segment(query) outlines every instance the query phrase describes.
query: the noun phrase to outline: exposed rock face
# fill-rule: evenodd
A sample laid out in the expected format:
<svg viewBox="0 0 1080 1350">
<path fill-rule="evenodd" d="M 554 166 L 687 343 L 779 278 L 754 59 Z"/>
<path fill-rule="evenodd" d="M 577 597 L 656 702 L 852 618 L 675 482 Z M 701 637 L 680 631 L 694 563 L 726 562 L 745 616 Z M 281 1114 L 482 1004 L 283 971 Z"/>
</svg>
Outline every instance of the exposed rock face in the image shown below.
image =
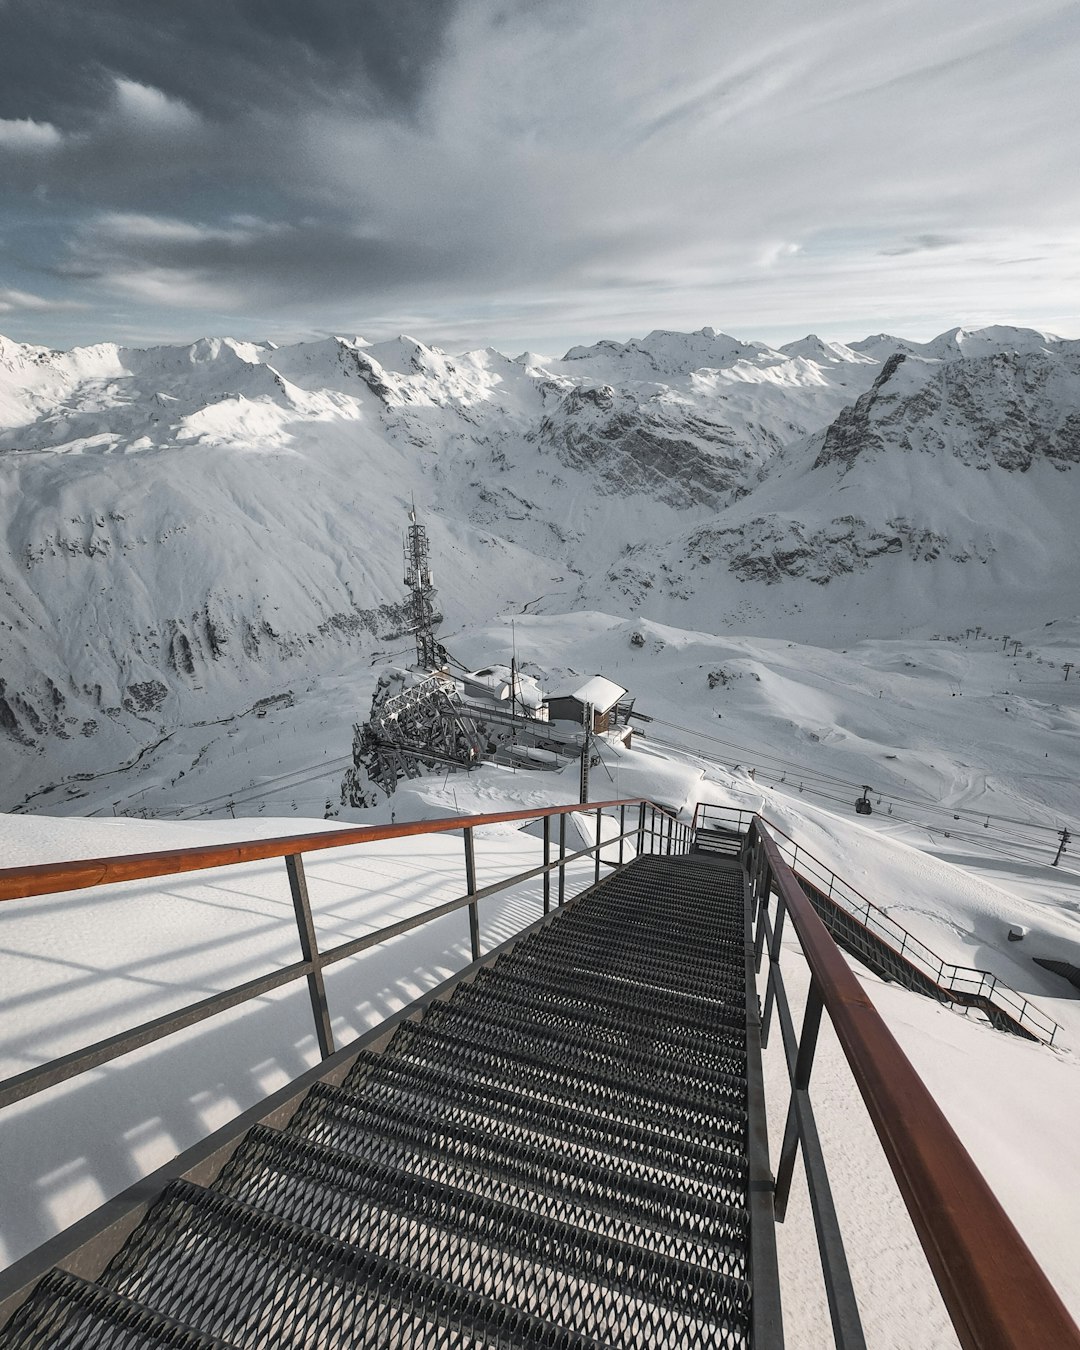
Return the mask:
<svg viewBox="0 0 1080 1350">
<path fill-rule="evenodd" d="M 897 449 L 949 454 L 967 466 L 1025 471 L 1042 458 L 1059 467 L 1080 463 L 1080 356 L 1069 353 L 998 353 L 989 356 L 930 362 L 898 352 L 889 358 L 873 386 L 829 426 L 814 467 L 836 464 L 849 469 L 859 455 Z"/>
<path fill-rule="evenodd" d="M 808 604 L 833 581 L 915 565 L 920 573 L 1001 561 L 998 537 L 1013 526 L 1048 575 L 1076 530 L 1068 505 L 1080 456 L 1080 345 L 1021 330 L 955 331 L 922 345 L 883 336 L 847 346 L 810 336 L 779 350 L 705 329 L 574 349 L 562 360 L 479 351 L 453 357 L 407 337 L 374 345 L 344 337 L 281 348 L 219 339 L 142 351 L 103 346 L 62 353 L 0 341 L 0 702 L 0 740 L 21 756 L 60 738 L 99 746 L 124 726 L 132 736 L 197 715 L 217 695 L 230 707 L 334 662 L 337 651 L 370 649 L 404 631 L 399 539 L 405 506 L 414 496 L 429 525 L 441 592 L 451 623 L 477 622 L 499 612 L 636 604 L 663 621 L 670 601 L 690 603 L 706 628 L 734 611 L 754 624 L 768 607 Z M 1011 505 L 1049 471 L 1055 490 Z"/>
<path fill-rule="evenodd" d="M 658 399 L 642 404 L 631 396 L 617 394 L 611 386 L 570 390 L 557 410 L 542 419 L 536 438 L 542 449 L 553 450 L 567 467 L 594 476 L 595 490 L 604 495 L 646 494 L 675 508 L 720 504 L 731 491 L 743 492 L 770 452 L 780 447 L 768 432 L 760 428 L 756 438 L 742 437 L 714 417 Z"/>
</svg>

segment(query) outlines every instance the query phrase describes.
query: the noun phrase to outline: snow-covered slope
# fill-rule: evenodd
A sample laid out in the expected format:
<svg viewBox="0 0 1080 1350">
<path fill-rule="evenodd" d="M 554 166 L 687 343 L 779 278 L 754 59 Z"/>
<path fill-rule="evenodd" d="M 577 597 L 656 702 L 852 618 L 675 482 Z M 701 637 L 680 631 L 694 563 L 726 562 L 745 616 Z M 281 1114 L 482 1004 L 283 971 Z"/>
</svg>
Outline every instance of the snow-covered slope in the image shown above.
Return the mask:
<svg viewBox="0 0 1080 1350">
<path fill-rule="evenodd" d="M 1076 606 L 1075 524 L 1080 512 L 1080 358 L 1066 343 L 1054 348 L 932 358 L 893 352 L 870 387 L 824 430 L 786 446 L 759 487 L 706 524 L 690 526 L 661 546 L 640 544 L 581 588 L 584 601 L 595 603 L 615 592 L 624 604 L 657 619 L 716 630 L 733 624 L 753 631 L 797 635 L 887 634 L 912 625 L 960 626 L 990 617 L 1015 624 L 1035 614 L 1072 613 Z"/>
<path fill-rule="evenodd" d="M 922 346 L 883 337 L 845 345 L 809 336 L 780 350 L 704 330 L 573 349 L 561 360 L 483 350 L 453 356 L 408 337 L 375 344 L 347 337 L 283 347 L 222 339 L 138 351 L 105 345 L 63 353 L 2 341 L 0 365 L 0 729 L 10 806 L 36 784 L 136 756 L 173 729 L 226 716 L 400 636 L 404 627 L 398 548 L 405 507 L 414 499 L 430 532 L 441 602 L 451 627 L 519 610 L 633 609 L 661 622 L 825 639 L 977 617 L 987 603 L 1070 613 L 1080 382 L 1076 344 L 1021 329 L 956 330 Z"/>
</svg>

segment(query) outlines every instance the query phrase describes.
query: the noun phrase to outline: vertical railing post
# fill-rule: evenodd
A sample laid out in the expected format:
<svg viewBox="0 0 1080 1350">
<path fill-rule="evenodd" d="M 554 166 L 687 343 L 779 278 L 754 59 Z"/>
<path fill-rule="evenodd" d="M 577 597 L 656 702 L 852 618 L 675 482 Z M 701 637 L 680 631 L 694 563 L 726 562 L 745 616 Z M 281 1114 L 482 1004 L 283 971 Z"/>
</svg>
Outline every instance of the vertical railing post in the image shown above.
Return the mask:
<svg viewBox="0 0 1080 1350">
<path fill-rule="evenodd" d="M 624 859 L 624 845 L 625 827 L 626 809 L 625 804 L 620 806 L 618 866 L 622 868 Z"/>
<path fill-rule="evenodd" d="M 799 1142 L 798 1112 L 796 1094 L 808 1090 L 823 1006 L 820 990 L 816 980 L 812 978 L 807 998 L 792 1084 L 792 1093 L 777 1172 L 774 1199 L 774 1212 L 778 1223 L 784 1220 Z"/>
<path fill-rule="evenodd" d="M 560 813 L 559 820 L 559 862 L 558 885 L 558 907 L 563 907 L 565 894 L 565 851 L 566 813 Z"/>
<path fill-rule="evenodd" d="M 545 870 L 543 876 L 543 912 L 546 916 L 550 911 L 550 873 L 548 869 L 550 864 L 550 815 L 545 814 L 543 818 L 543 862 Z"/>
<path fill-rule="evenodd" d="M 285 861 L 294 908 L 303 960 L 312 966 L 307 981 L 315 1027 L 321 1058 L 326 1059 L 335 1052 L 335 1048 L 327 1002 L 320 958 L 311 912 L 305 874 L 301 854 L 287 855 Z"/>
<path fill-rule="evenodd" d="M 595 815 L 596 823 L 595 875 L 594 876 L 594 884 L 598 884 L 600 879 L 601 855 L 601 809 L 597 808 Z"/>
<path fill-rule="evenodd" d="M 778 892 L 776 915 L 769 948 L 769 969 L 766 986 L 766 998 L 762 1016 L 761 1041 L 763 1048 L 767 1047 L 772 1014 L 775 997 L 775 972 L 780 960 L 782 938 L 786 909 L 781 892 Z M 767 905 L 768 890 L 766 890 L 764 900 Z M 760 969 L 760 951 L 757 956 Z"/>
<path fill-rule="evenodd" d="M 639 807 L 639 818 L 636 845 L 636 856 L 640 857 L 644 851 L 645 820 L 646 810 L 646 804 L 643 800 Z"/>
<path fill-rule="evenodd" d="M 464 844 L 467 894 L 476 895 L 476 881 L 473 827 L 469 826 L 464 829 Z M 474 900 L 468 905 L 471 958 L 474 963 L 480 959 L 480 943 L 478 909 L 478 903 Z"/>
<path fill-rule="evenodd" d="M 667 818 L 666 845 L 666 856 L 670 857 L 672 852 L 672 840 L 673 820 L 669 815 Z"/>
</svg>

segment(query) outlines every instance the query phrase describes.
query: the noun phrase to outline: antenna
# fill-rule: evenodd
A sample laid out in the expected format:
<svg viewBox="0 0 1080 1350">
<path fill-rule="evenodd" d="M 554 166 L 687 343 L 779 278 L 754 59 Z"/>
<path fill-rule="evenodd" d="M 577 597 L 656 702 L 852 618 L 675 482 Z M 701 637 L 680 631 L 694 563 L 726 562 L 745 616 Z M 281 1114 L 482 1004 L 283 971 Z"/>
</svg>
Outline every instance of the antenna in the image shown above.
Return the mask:
<svg viewBox="0 0 1080 1350">
<path fill-rule="evenodd" d="M 439 648 L 434 635 L 435 628 L 440 619 L 435 608 L 435 591 L 429 557 L 429 547 L 425 528 L 418 521 L 414 500 L 408 513 L 409 524 L 404 543 L 404 582 L 410 593 L 409 606 L 411 625 L 416 641 L 417 665 L 426 670 L 433 670 L 439 663 Z"/>
</svg>

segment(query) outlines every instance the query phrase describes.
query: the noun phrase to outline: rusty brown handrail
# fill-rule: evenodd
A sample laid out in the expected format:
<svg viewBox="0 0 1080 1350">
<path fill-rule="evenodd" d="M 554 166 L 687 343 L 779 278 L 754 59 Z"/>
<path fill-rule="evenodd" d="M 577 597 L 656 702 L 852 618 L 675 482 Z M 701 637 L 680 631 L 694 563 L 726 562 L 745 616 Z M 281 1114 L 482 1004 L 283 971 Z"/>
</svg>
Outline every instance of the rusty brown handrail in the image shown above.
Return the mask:
<svg viewBox="0 0 1080 1350">
<path fill-rule="evenodd" d="M 238 865 L 271 858 L 284 858 L 303 960 L 57 1058 L 0 1082 L 0 1109 L 194 1024 L 205 1021 L 293 980 L 307 980 L 319 1051 L 325 1060 L 335 1049 L 323 974 L 324 967 L 453 912 L 468 909 L 471 958 L 480 960 L 479 901 L 508 888 L 542 876 L 544 915 L 551 909 L 550 874 L 558 872 L 558 906 L 564 905 L 566 865 L 594 855 L 594 884 L 600 881 L 601 865 L 623 867 L 625 839 L 635 836 L 642 852 L 648 835 L 648 852 L 689 846 L 689 827 L 666 818 L 667 829 L 655 830 L 656 807 L 641 798 L 602 803 L 576 804 L 349 829 L 135 855 L 46 864 L 0 870 L 0 900 L 59 893 L 163 875 L 174 876 L 209 868 Z M 320 951 L 315 934 L 302 853 L 354 846 L 373 841 L 460 830 L 464 841 L 465 892 L 458 897 L 404 918 L 326 951 Z M 473 835 L 477 825 L 544 818 L 543 863 L 481 888 L 477 884 Z M 596 816 L 596 842 L 579 850 L 566 852 L 564 822 L 561 818 L 557 854 L 553 859 L 549 817 L 565 815 L 581 810 Z M 619 807 L 619 832 L 615 840 L 601 840 L 600 820 L 604 808 Z M 626 805 L 638 805 L 638 824 L 626 830 Z M 618 863 L 603 858 L 604 848 L 618 843 Z M 646 828 L 646 810 L 653 812 Z"/>
<path fill-rule="evenodd" d="M 758 840 L 876 1131 L 962 1345 L 969 1350 L 1080 1350 L 1080 1330 L 923 1082 L 841 954 L 759 817 L 752 823 L 749 839 Z"/>
<path fill-rule="evenodd" d="M 656 805 L 643 797 L 537 808 L 508 812 L 451 817 L 389 825 L 369 826 L 233 843 L 0 869 L 0 901 L 89 888 L 112 883 L 175 874 L 404 837 L 577 812 L 593 813 L 614 807 L 634 805 Z"/>
</svg>

